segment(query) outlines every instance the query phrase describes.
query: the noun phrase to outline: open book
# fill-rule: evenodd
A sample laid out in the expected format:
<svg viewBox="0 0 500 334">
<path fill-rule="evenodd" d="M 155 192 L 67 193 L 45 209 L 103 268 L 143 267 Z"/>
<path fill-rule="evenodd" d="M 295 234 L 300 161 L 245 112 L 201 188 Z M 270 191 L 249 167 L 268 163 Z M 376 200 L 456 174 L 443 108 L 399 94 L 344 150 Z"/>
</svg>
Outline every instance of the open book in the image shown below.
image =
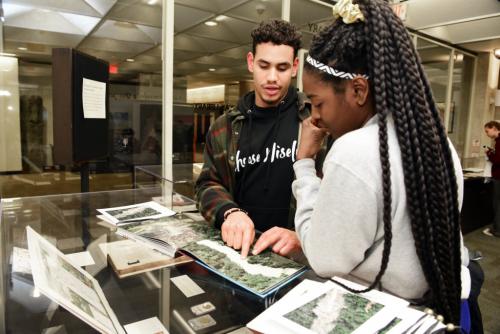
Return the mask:
<svg viewBox="0 0 500 334">
<path fill-rule="evenodd" d="M 444 325 L 431 316 L 421 311 L 408 307 L 409 303 L 402 299 L 377 290 L 372 290 L 366 293 L 359 294 L 351 293 L 332 281 L 320 282 L 308 280 L 304 280 L 281 299 L 250 322 L 246 327 L 261 333 L 284 334 L 331 333 L 374 334 L 433 333 L 444 328 Z M 335 276 L 334 279 L 356 290 L 364 289 L 365 287 Z"/>
<path fill-rule="evenodd" d="M 226 246 L 220 237 L 220 231 L 210 227 L 204 222 L 195 222 L 184 214 L 150 220 L 118 225 L 117 233 L 128 238 L 141 241 L 158 250 L 173 257 L 177 250 L 194 258 L 202 265 L 208 269 L 249 291 L 261 297 L 265 297 L 300 275 L 307 270 L 305 266 L 289 259 L 276 254 L 269 250 L 257 255 L 251 255 L 245 259 L 241 258 L 240 252 Z"/>
<path fill-rule="evenodd" d="M 102 333 L 121 334 L 125 333 L 104 295 L 99 283 L 88 273 L 82 269 L 43 237 L 28 226 L 27 231 L 27 238 L 33 278 L 35 285 L 42 293 L 97 330 Z"/>
</svg>

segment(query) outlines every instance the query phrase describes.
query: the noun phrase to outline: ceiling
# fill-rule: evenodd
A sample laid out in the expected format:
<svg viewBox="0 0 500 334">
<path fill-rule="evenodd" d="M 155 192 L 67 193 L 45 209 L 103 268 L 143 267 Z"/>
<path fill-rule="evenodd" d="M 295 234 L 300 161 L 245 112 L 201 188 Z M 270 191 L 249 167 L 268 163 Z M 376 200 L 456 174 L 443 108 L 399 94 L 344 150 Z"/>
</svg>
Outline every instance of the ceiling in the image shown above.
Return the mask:
<svg viewBox="0 0 500 334">
<path fill-rule="evenodd" d="M 161 75 L 161 35 L 162 15 L 161 0 L 3 0 L 5 18 L 4 29 L 4 52 L 16 54 L 21 61 L 20 75 L 31 82 L 50 83 L 50 68 L 52 47 L 71 47 L 105 60 L 118 66 L 118 74 L 111 74 L 111 81 L 118 82 L 139 83 L 141 75 Z M 251 79 L 245 64 L 246 53 L 251 49 L 250 31 L 262 20 L 281 17 L 281 0 L 175 0 L 174 83 L 181 87 L 196 87 Z M 436 0 L 408 0 L 408 26 L 433 36 L 481 52 L 500 46 L 500 2 L 496 0 L 439 0 L 440 10 L 428 10 L 438 6 Z M 329 7 L 309 0 L 291 0 L 291 21 L 299 26 L 303 34 L 303 44 L 307 47 L 314 32 L 332 16 Z M 217 22 L 217 26 L 209 26 L 204 23 L 209 20 Z"/>
<path fill-rule="evenodd" d="M 441 0 L 437 1 L 433 0 L 408 0 L 408 17 L 405 23 L 408 26 L 421 32 L 451 43 L 455 44 L 476 52 L 490 52 L 496 48 L 500 48 L 500 0 Z"/>
<path fill-rule="evenodd" d="M 29 76 L 32 81 L 36 75 L 50 73 L 52 47 L 71 47 L 107 61 L 118 66 L 118 73 L 111 75 L 111 81 L 136 83 L 140 81 L 139 74 L 161 74 L 161 35 L 162 15 L 161 0 L 3 0 L 3 6 L 5 15 L 4 32 L 4 53 L 15 53 L 26 66 L 21 67 L 21 76 Z M 175 0 L 174 76 L 178 85 L 193 87 L 251 79 L 245 64 L 246 53 L 251 49 L 250 31 L 262 20 L 281 17 L 281 0 Z M 294 7 L 301 10 L 292 10 L 291 19 L 303 29 L 305 43 L 310 42 L 315 24 L 331 17 L 328 7 L 305 0 L 294 0 Z M 217 26 L 208 26 L 203 23 L 209 20 L 217 22 Z M 44 63 L 49 70 L 40 70 Z"/>
</svg>

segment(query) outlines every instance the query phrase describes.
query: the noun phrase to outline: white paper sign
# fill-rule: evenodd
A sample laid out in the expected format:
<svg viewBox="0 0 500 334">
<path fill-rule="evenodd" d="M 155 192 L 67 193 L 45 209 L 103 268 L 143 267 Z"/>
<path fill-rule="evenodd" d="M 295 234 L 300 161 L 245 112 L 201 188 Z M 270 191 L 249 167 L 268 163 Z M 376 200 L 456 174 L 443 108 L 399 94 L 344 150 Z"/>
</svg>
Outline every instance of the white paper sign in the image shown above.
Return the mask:
<svg viewBox="0 0 500 334">
<path fill-rule="evenodd" d="M 82 91 L 82 102 L 83 106 L 84 118 L 89 119 L 106 119 L 106 110 L 105 106 L 106 100 L 106 83 L 88 79 L 83 78 Z"/>
<path fill-rule="evenodd" d="M 172 278 L 171 279 L 171 280 L 177 287 L 187 298 L 198 295 L 204 293 L 204 290 L 191 279 L 190 277 L 186 275 L 181 275 L 183 276 L 179 276 Z"/>
<path fill-rule="evenodd" d="M 167 334 L 169 333 L 157 317 L 147 319 L 123 326 L 128 334 Z"/>
<path fill-rule="evenodd" d="M 87 250 L 83 252 L 74 253 L 70 254 L 66 254 L 67 258 L 68 258 L 74 263 L 81 267 L 84 266 L 88 266 L 93 265 L 96 263 L 95 262 L 91 255 Z"/>
</svg>

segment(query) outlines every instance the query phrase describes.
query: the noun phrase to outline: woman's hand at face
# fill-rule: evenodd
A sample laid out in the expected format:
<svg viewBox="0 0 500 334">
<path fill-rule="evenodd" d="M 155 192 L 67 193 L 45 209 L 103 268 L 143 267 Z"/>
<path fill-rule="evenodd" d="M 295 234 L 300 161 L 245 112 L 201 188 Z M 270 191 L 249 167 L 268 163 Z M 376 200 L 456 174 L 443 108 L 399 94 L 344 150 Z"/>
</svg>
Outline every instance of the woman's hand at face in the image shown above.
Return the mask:
<svg viewBox="0 0 500 334">
<path fill-rule="evenodd" d="M 299 146 L 297 154 L 297 159 L 314 158 L 317 153 L 321 149 L 323 141 L 325 137 L 328 133 L 326 129 L 320 128 L 314 124 L 314 122 L 310 116 L 302 122 L 302 127 Z"/>
</svg>

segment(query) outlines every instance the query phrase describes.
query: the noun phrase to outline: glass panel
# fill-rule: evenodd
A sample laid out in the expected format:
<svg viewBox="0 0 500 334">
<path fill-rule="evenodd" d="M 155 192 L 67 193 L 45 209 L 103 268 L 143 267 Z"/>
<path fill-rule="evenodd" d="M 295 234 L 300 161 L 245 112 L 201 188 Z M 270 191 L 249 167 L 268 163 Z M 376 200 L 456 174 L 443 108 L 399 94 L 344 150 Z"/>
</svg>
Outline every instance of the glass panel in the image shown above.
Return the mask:
<svg viewBox="0 0 500 334">
<path fill-rule="evenodd" d="M 304 49 L 309 49 L 312 37 L 317 32 L 318 32 L 332 21 L 332 15 L 331 6 L 321 4 L 308 0 L 293 0 L 291 4 L 290 21 L 298 26 L 302 33 L 302 44 Z"/>
<path fill-rule="evenodd" d="M 467 124 L 469 113 L 469 109 L 471 94 L 471 89 L 473 78 L 474 58 L 467 56 L 462 53 L 455 52 L 454 60 L 453 80 L 452 89 L 452 95 L 450 111 L 450 126 L 448 130 L 448 134 L 456 149 L 460 157 L 464 157 Z M 478 145 L 477 148 L 478 152 L 472 152 L 475 153 L 479 153 L 480 148 Z"/>
<path fill-rule="evenodd" d="M 271 0 L 267 1 L 255 0 L 243 1 L 221 0 L 211 1 L 175 0 L 174 78 L 174 91 L 173 160 L 174 164 L 199 163 L 203 161 L 202 155 L 206 134 L 211 123 L 228 108 L 236 104 L 240 96 L 253 89 L 252 77 L 247 68 L 246 55 L 252 48 L 250 32 L 263 20 L 281 17 L 281 0 Z M 191 177 L 184 175 L 176 175 L 176 170 L 174 166 L 174 180 Z"/>
<path fill-rule="evenodd" d="M 448 66 L 451 53 L 451 49 L 443 47 L 418 37 L 417 42 L 417 49 L 420 55 L 424 70 L 430 83 L 435 102 L 437 103 L 443 122 L 444 122 L 445 112 L 446 94 L 448 82 Z M 452 127 L 448 124 L 449 131 Z M 450 116 L 450 123 L 452 118 Z"/>
<path fill-rule="evenodd" d="M 3 131 L 0 137 L 0 160 L 9 162 L 9 166 L 0 165 L 0 197 L 12 197 L 74 192 L 80 191 L 80 164 L 59 165 L 54 156 L 54 133 L 59 130 L 53 127 L 54 103 L 59 97 L 53 97 L 52 54 L 53 48 L 72 48 L 110 63 L 110 76 L 107 88 L 109 101 L 108 158 L 90 161 L 90 191 L 130 188 L 132 184 L 132 167 L 139 164 L 161 164 L 162 108 L 162 82 L 161 37 L 162 12 L 160 0 L 137 1 L 125 0 L 67 1 L 22 1 L 2 3 L 5 19 L 3 26 L 3 52 L 18 63 L 18 73 L 9 78 L 9 82 L 18 82 L 17 94 L 10 94 L 9 103 L 5 98 L 0 105 L 0 115 L 9 119 L 0 119 L 2 126 L 18 119 L 19 129 L 9 125 L 10 135 Z M 8 82 L 0 79 L 0 91 L 8 89 Z"/>
</svg>

